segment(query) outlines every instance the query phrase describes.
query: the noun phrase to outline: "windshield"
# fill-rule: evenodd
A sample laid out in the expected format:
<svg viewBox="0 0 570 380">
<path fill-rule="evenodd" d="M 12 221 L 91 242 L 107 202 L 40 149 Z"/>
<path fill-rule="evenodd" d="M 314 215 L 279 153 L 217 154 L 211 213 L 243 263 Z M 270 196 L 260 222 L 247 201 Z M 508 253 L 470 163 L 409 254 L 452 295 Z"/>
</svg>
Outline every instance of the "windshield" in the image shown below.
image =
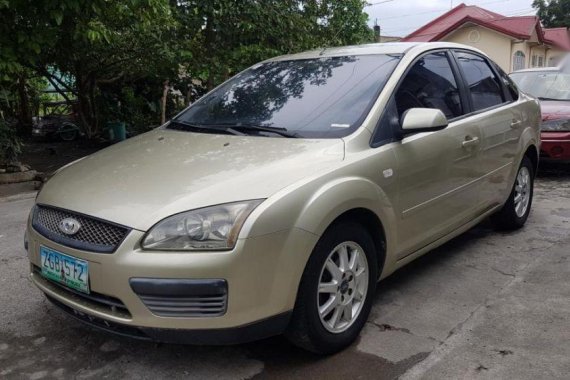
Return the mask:
<svg viewBox="0 0 570 380">
<path fill-rule="evenodd" d="M 513 73 L 510 75 L 513 80 L 522 91 L 542 99 L 549 100 L 557 100 L 570 101 L 570 74 L 556 71 L 538 71 L 536 72 L 527 72 Z"/>
<path fill-rule="evenodd" d="M 400 56 L 388 55 L 364 55 L 360 56 L 326 57 L 313 59 L 268 62 L 256 65 L 231 79 L 205 96 L 181 114 L 166 128 L 205 131 L 216 131 L 216 128 L 244 127 L 243 131 L 249 134 L 272 136 L 270 129 L 285 131 L 291 136 L 313 138 L 329 138 L 346 136 L 356 129 L 361 123 L 398 62 Z M 250 127 L 263 127 L 255 129 Z"/>
</svg>

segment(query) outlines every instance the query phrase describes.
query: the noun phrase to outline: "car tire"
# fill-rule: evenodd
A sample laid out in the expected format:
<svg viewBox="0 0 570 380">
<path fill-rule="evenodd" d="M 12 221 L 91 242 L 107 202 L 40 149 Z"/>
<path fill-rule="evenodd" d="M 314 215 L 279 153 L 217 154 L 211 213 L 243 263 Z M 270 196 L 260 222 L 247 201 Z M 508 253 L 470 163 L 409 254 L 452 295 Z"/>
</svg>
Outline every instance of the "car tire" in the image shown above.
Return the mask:
<svg viewBox="0 0 570 380">
<path fill-rule="evenodd" d="M 340 222 L 329 227 L 318 242 L 311 255 L 302 276 L 291 321 L 285 333 L 286 337 L 294 344 L 309 351 L 320 354 L 330 354 L 340 351 L 352 343 L 357 338 L 365 323 L 370 312 L 378 278 L 378 266 L 375 245 L 370 235 L 361 225 L 349 222 Z M 333 270 L 329 259 L 340 271 Z M 329 313 L 325 314 L 332 304 L 336 305 Z M 346 249 L 345 261 L 340 261 Z"/>
<path fill-rule="evenodd" d="M 78 127 L 75 125 L 71 123 L 67 123 L 63 125 L 58 133 L 60 140 L 68 142 L 73 141 L 77 138 L 78 132 Z"/>
<path fill-rule="evenodd" d="M 499 230 L 515 230 L 523 227 L 530 213 L 532 203 L 534 186 L 534 166 L 529 158 L 525 156 L 518 170 L 512 190 L 506 202 L 500 211 L 492 216 L 492 220 L 495 226 Z"/>
</svg>

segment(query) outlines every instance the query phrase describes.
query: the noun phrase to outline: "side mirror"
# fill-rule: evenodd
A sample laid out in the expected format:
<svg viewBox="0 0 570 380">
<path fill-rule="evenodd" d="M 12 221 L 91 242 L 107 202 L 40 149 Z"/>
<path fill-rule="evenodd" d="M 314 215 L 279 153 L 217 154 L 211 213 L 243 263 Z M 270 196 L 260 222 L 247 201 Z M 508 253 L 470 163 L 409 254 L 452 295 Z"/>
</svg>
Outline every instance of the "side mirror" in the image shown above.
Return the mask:
<svg viewBox="0 0 570 380">
<path fill-rule="evenodd" d="M 448 126 L 448 120 L 441 110 L 430 108 L 410 108 L 402 115 L 401 122 L 401 134 L 404 135 L 414 133 L 435 131 L 443 129 Z"/>
</svg>

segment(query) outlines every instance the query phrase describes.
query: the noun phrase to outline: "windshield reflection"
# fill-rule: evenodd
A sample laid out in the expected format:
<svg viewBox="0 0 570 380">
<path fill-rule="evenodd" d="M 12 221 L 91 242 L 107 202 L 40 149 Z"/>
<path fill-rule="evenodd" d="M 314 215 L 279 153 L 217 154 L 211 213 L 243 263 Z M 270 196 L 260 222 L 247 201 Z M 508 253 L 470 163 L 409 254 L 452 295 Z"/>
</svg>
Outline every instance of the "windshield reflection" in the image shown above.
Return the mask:
<svg viewBox="0 0 570 380">
<path fill-rule="evenodd" d="M 210 126 L 229 126 L 252 125 L 285 129 L 301 137 L 340 137 L 352 132 L 359 124 L 399 60 L 399 57 L 383 55 L 324 57 L 315 59 L 276 61 L 258 64 L 233 78 L 206 96 L 178 117 L 177 120 L 191 125 Z M 254 134 L 264 134 L 261 130 Z"/>
</svg>

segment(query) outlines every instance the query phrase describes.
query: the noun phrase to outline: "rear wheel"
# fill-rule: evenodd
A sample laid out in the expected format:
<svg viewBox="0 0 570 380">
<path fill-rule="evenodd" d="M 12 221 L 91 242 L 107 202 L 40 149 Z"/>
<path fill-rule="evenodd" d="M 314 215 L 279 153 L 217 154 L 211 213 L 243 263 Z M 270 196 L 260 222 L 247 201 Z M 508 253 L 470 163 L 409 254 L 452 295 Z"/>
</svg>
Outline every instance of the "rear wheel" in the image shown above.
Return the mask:
<svg viewBox="0 0 570 380">
<path fill-rule="evenodd" d="M 518 171 L 512 191 L 507 201 L 501 210 L 492 217 L 496 227 L 501 230 L 512 230 L 520 228 L 524 225 L 530 212 L 533 197 L 534 177 L 534 167 L 530 159 L 525 156 Z"/>
<path fill-rule="evenodd" d="M 374 244 L 370 236 L 362 226 L 354 223 L 339 223 L 330 227 L 320 240 L 314 250 L 304 272 L 291 322 L 285 334 L 294 344 L 315 353 L 328 354 L 341 350 L 352 343 L 357 337 L 365 323 L 370 311 L 378 276 L 378 268 Z"/>
</svg>

